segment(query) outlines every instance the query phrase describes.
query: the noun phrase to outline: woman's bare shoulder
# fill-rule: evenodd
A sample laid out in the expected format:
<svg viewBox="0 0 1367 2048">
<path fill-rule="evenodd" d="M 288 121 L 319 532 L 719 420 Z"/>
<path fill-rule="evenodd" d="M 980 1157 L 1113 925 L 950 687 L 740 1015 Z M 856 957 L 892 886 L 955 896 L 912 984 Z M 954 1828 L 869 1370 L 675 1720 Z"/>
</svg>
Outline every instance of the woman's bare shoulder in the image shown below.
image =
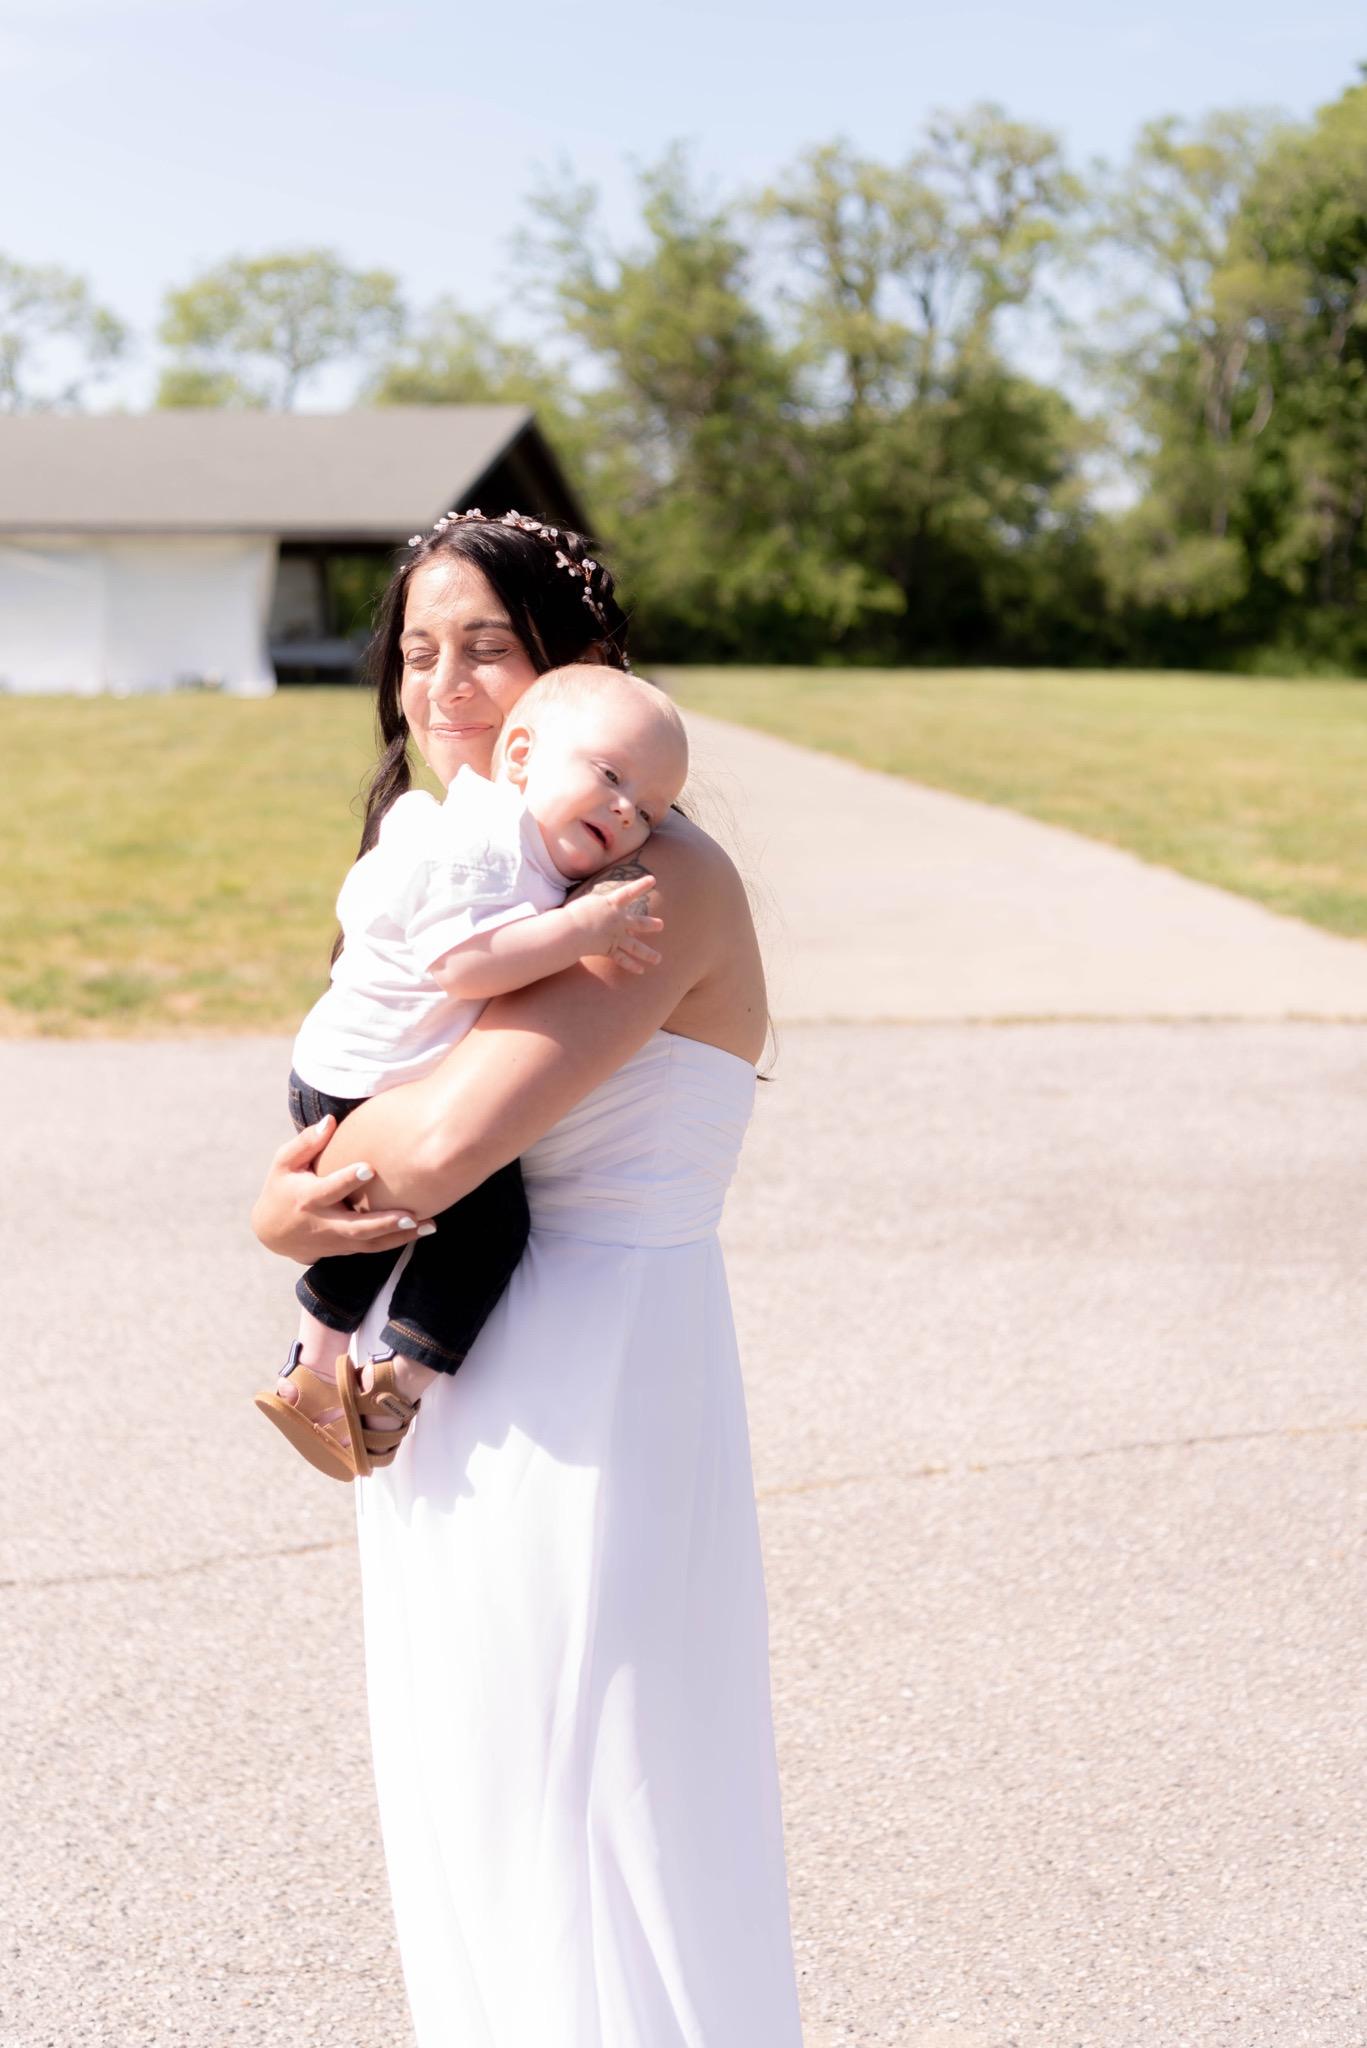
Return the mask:
<svg viewBox="0 0 1367 2048">
<path fill-rule="evenodd" d="M 668 917 L 678 938 L 695 919 L 715 927 L 721 919 L 749 922 L 748 900 L 739 873 L 723 847 L 696 823 L 678 813 L 670 813 L 640 849 L 581 884 L 574 893 L 614 886 L 622 881 L 648 874 L 655 876 L 659 891 L 650 900 L 651 911 Z"/>
<path fill-rule="evenodd" d="M 682 1035 L 704 1038 L 753 1061 L 760 1056 L 768 1021 L 763 968 L 745 885 L 727 851 L 697 824 L 678 813 L 671 813 L 639 851 L 580 887 L 588 890 L 649 873 L 658 884 L 648 900 L 651 912 L 663 918 L 665 966 L 648 977 L 659 996 L 669 990 L 669 1000 L 657 1023 Z M 585 974 L 621 982 L 598 963 L 584 963 Z M 645 1001 L 652 990 L 641 989 L 636 1000 Z"/>
<path fill-rule="evenodd" d="M 745 884 L 726 849 L 694 822 L 675 814 L 656 832 L 641 853 L 660 886 L 653 896 L 668 931 L 689 931 L 696 972 L 665 1027 L 683 1035 L 702 1038 L 753 1062 L 760 1058 L 767 1030 L 768 1017 L 763 968 Z"/>
<path fill-rule="evenodd" d="M 731 858 L 719 842 L 694 821 L 674 812 L 655 831 L 637 856 L 647 872 L 654 873 L 663 887 L 682 892 L 723 886 L 741 889 L 740 877 Z"/>
</svg>

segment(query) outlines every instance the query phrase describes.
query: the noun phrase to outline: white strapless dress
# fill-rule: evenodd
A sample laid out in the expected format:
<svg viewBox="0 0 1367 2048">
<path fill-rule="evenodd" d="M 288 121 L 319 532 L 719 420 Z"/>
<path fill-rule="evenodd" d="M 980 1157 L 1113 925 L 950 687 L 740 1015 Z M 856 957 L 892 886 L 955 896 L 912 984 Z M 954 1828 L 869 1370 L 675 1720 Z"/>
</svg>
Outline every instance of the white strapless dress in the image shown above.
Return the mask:
<svg viewBox="0 0 1367 2048">
<path fill-rule="evenodd" d="M 745 1407 L 717 1223 L 754 1100 L 754 1070 L 717 1047 L 661 1033 L 547 1135 L 523 1160 L 532 1217 L 531 1241 L 509 1289 L 459 1374 L 434 1386 L 395 1464 L 357 1487 L 370 1703 L 380 1809 L 402 1958 L 420 2048 L 801 2048 L 768 1679 L 767 1621 Z M 362 1346 L 383 1327 L 382 1299 L 359 1334 Z"/>
</svg>

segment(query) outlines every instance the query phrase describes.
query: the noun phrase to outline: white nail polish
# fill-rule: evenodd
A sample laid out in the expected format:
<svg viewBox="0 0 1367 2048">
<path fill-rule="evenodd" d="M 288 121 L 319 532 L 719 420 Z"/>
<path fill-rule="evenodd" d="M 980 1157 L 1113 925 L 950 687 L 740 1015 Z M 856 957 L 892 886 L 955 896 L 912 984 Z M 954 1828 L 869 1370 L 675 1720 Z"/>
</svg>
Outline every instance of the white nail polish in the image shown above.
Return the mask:
<svg viewBox="0 0 1367 2048">
<path fill-rule="evenodd" d="M 357 1164 L 354 1170 L 355 1177 L 358 1181 L 367 1182 L 375 1177 L 373 1170 L 368 1164 Z"/>
<path fill-rule="evenodd" d="M 425 1238 L 436 1234 L 437 1225 L 429 1221 L 418 1226 L 417 1232 L 418 1238 Z"/>
<path fill-rule="evenodd" d="M 398 1219 L 398 1227 L 401 1229 L 415 1229 L 415 1221 L 411 1217 L 403 1216 Z"/>
</svg>

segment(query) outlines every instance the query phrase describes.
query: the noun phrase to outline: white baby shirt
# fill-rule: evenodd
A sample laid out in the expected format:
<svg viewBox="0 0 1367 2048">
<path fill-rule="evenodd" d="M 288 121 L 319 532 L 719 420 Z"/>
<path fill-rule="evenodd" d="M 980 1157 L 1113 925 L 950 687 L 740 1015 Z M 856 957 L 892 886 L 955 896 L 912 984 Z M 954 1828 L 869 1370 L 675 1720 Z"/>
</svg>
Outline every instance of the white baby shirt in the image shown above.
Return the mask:
<svg viewBox="0 0 1367 2048">
<path fill-rule="evenodd" d="M 557 907 L 564 899 L 568 881 L 555 867 L 518 791 L 509 783 L 490 782 L 463 766 L 441 802 L 417 790 L 400 796 L 382 820 L 378 841 L 347 873 L 336 904 L 345 942 L 328 988 L 306 1017 L 294 1045 L 293 1068 L 310 1086 L 338 1097 L 361 1098 L 426 1073 L 470 1030 L 484 1002 L 452 998 L 431 978 L 430 967 L 454 946 L 480 932 Z"/>
</svg>

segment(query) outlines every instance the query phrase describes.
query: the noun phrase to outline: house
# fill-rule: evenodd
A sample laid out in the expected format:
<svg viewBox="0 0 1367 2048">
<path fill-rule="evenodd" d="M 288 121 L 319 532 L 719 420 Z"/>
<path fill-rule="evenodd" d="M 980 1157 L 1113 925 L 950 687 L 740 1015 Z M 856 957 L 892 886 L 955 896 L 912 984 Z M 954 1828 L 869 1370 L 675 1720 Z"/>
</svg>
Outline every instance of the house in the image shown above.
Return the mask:
<svg viewBox="0 0 1367 2048">
<path fill-rule="evenodd" d="M 0 416 L 0 690 L 19 692 L 142 692 L 205 684 L 244 694 L 270 693 L 278 682 L 349 681 L 366 636 L 370 602 L 389 574 L 395 550 L 448 509 L 478 505 L 492 513 L 517 507 L 554 523 L 583 527 L 583 514 L 531 412 L 517 406 L 383 407 L 332 415 L 183 410 L 136 414 Z"/>
</svg>

